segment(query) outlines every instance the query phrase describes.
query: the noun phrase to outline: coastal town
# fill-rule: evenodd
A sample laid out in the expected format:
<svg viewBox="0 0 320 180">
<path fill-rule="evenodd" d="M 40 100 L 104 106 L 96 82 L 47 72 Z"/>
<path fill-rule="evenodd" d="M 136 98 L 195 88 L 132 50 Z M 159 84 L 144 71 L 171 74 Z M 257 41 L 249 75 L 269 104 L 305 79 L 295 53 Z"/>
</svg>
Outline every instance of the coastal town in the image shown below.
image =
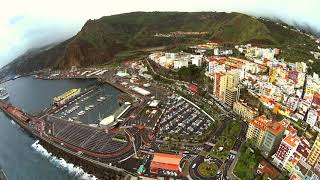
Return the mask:
<svg viewBox="0 0 320 180">
<path fill-rule="evenodd" d="M 49 69 L 33 72 L 32 77 L 36 79 L 52 80 L 65 79 L 94 79 L 98 83 L 86 88 L 75 88 L 56 96 L 52 101 L 52 105 L 36 115 L 31 115 L 7 101 L 0 100 L 0 108 L 23 128 L 38 140 L 41 145 L 50 150 L 58 149 L 64 158 L 76 162 L 99 179 L 219 179 L 247 179 L 260 178 L 297 180 L 304 179 L 320 179 L 320 90 L 319 75 L 312 72 L 310 66 L 314 61 L 290 63 L 281 58 L 281 48 L 262 48 L 250 44 L 236 45 L 232 47 L 213 42 L 191 45 L 184 50 L 176 52 L 164 51 L 155 51 L 137 59 L 124 61 L 120 63 L 100 67 L 80 68 L 75 66 L 67 70 L 53 70 Z M 105 83 L 120 91 L 115 100 L 119 103 L 110 115 L 104 116 L 101 111 L 113 98 L 105 88 Z M 311 52 L 317 60 L 318 52 Z M 157 37 L 166 35 L 157 33 Z M 206 34 L 204 31 L 197 34 Z"/>
</svg>

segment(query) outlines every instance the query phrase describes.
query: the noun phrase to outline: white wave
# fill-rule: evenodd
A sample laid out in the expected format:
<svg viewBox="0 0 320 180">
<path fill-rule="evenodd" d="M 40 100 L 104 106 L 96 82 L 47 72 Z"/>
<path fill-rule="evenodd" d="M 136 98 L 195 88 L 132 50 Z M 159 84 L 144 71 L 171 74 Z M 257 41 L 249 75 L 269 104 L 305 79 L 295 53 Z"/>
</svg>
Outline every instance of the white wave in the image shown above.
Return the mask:
<svg viewBox="0 0 320 180">
<path fill-rule="evenodd" d="M 59 158 L 55 156 L 52 155 L 52 153 L 48 152 L 44 147 L 39 144 L 39 140 L 36 141 L 36 142 L 31 145 L 31 147 L 41 154 L 41 155 L 45 157 L 53 164 L 57 167 L 65 170 L 70 174 L 82 180 L 96 180 L 98 179 L 94 176 L 85 172 L 81 167 L 75 166 L 75 165 L 71 163 L 67 163 L 63 158 Z"/>
</svg>

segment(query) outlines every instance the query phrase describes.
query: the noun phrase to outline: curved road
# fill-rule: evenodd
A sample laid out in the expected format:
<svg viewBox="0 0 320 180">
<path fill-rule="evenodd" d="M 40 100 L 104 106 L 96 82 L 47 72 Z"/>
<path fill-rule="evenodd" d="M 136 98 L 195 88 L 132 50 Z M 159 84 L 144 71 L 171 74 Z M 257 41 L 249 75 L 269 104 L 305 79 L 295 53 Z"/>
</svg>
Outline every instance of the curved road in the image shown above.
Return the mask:
<svg viewBox="0 0 320 180">
<path fill-rule="evenodd" d="M 213 179 L 215 177 L 205 177 L 201 175 L 198 171 L 198 166 L 203 162 L 205 157 L 201 155 L 198 155 L 191 163 L 189 167 L 189 175 L 190 175 L 192 179 L 197 180 L 209 179 Z M 213 137 L 207 142 L 214 144 L 215 144 L 217 140 L 216 138 L 221 135 L 226 126 L 229 122 L 229 120 L 225 119 L 222 121 L 221 121 L 222 123 L 214 132 L 212 135 Z M 214 162 L 218 168 L 218 169 L 222 166 L 223 162 L 217 159 L 214 159 Z M 210 151 L 212 148 L 212 146 L 206 144 L 203 150 L 206 151 Z M 194 168 L 191 167 L 195 166 L 194 167 Z"/>
<path fill-rule="evenodd" d="M 200 155 L 198 155 L 191 163 L 189 169 L 189 175 L 190 175 L 192 179 L 196 180 L 209 179 L 223 179 L 228 176 L 228 172 L 234 160 L 234 158 L 229 158 L 224 162 L 223 162 L 219 160 L 214 160 L 214 162 L 217 166 L 219 169 L 224 163 L 225 165 L 223 169 L 223 174 L 220 174 L 213 177 L 204 177 L 197 171 L 199 164 L 203 163 L 205 157 Z M 220 107 L 223 112 L 226 112 L 226 117 L 225 115 L 224 120 L 221 121 L 222 123 L 218 129 L 212 134 L 213 137 L 208 141 L 214 145 L 215 145 L 216 141 L 217 141 L 217 137 L 219 137 L 226 126 L 230 121 L 232 119 L 237 115 L 231 110 L 223 104 L 212 97 L 212 99 L 215 103 L 219 105 L 218 107 Z M 241 125 L 241 130 L 228 156 L 229 157 L 233 156 L 234 157 L 235 157 L 240 148 L 241 145 L 245 138 L 248 126 L 243 120 L 239 121 Z M 209 151 L 212 147 L 213 146 L 205 145 L 204 151 Z"/>
</svg>

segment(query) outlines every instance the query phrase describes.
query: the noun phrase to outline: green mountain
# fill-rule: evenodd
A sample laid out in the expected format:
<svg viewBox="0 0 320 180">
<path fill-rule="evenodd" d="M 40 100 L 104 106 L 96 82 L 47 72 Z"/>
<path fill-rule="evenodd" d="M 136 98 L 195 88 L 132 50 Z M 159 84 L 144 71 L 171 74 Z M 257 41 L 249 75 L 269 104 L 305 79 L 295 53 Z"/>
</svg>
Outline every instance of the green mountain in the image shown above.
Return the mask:
<svg viewBox="0 0 320 180">
<path fill-rule="evenodd" d="M 243 43 L 250 43 L 265 46 L 279 47 L 283 49 L 283 56 L 289 61 L 304 61 L 311 57 L 309 50 L 316 48 L 314 42 L 308 37 L 297 32 L 283 27 L 271 21 L 255 18 L 244 14 L 236 13 L 212 12 L 135 12 L 116 15 L 106 16 L 96 20 L 88 20 L 78 34 L 71 38 L 49 49 L 26 55 L 20 57 L 5 67 L 19 73 L 28 72 L 44 68 L 69 68 L 72 66 L 80 66 L 82 67 L 112 62 L 117 59 L 118 55 L 146 48 L 164 46 L 174 47 L 183 44 L 190 44 L 212 40 L 230 44 Z M 189 32 L 206 32 L 201 35 L 194 35 L 171 37 L 155 37 L 156 34 L 169 34 L 176 31 Z"/>
</svg>

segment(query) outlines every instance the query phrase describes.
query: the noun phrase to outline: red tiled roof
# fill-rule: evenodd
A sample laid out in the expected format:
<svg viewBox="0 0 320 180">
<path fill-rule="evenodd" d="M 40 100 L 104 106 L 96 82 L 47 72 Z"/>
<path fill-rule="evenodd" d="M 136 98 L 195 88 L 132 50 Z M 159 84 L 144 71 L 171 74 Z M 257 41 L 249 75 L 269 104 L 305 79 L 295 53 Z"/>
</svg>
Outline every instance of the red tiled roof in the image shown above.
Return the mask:
<svg viewBox="0 0 320 180">
<path fill-rule="evenodd" d="M 268 126 L 268 130 L 272 132 L 273 134 L 277 135 L 285 130 L 284 126 L 280 125 L 282 124 L 278 122 L 271 122 Z"/>
<path fill-rule="evenodd" d="M 212 57 L 208 59 L 210 60 L 208 61 L 213 62 L 218 60 L 214 57 Z"/>
<path fill-rule="evenodd" d="M 180 155 L 169 154 L 161 153 L 154 153 L 154 156 L 150 166 L 152 168 L 164 169 L 178 171 L 179 169 L 179 164 L 182 158 L 182 156 Z"/>
<path fill-rule="evenodd" d="M 290 124 L 287 128 L 288 131 L 292 134 L 296 134 L 297 130 L 291 125 Z"/>
<path fill-rule="evenodd" d="M 154 153 L 154 156 L 152 162 L 158 163 L 162 163 L 175 165 L 179 165 L 180 161 L 182 158 L 182 156 L 180 155 L 171 154 L 159 153 Z"/>
<path fill-rule="evenodd" d="M 307 140 L 306 139 L 302 139 L 298 146 L 296 151 L 302 155 L 303 157 L 307 158 L 309 154 L 310 150 L 310 146 Z"/>
<path fill-rule="evenodd" d="M 280 174 L 278 170 L 269 163 L 265 161 L 261 161 L 259 167 L 261 164 L 261 168 L 259 168 L 259 169 L 262 174 L 266 174 L 272 178 L 273 179 L 279 176 Z"/>
<path fill-rule="evenodd" d="M 289 180 L 301 180 L 301 177 L 296 174 L 293 174 L 291 175 Z"/>
<path fill-rule="evenodd" d="M 196 93 L 198 90 L 198 86 L 194 84 L 189 84 L 188 89 L 190 91 Z"/>
<path fill-rule="evenodd" d="M 292 134 L 290 134 L 282 140 L 285 142 L 286 142 L 286 144 L 290 146 L 292 148 L 293 148 L 299 144 L 300 139 Z"/>
<path fill-rule="evenodd" d="M 151 162 L 150 168 L 151 166 L 151 168 L 164 169 L 169 170 L 178 171 L 179 169 L 178 165 L 167 164 L 161 163 Z"/>
<path fill-rule="evenodd" d="M 265 129 L 267 125 L 267 124 L 270 120 L 267 119 L 266 116 L 259 116 L 261 117 L 257 117 L 251 121 L 251 125 L 252 123 L 253 125 L 261 130 L 265 130 Z"/>
</svg>

